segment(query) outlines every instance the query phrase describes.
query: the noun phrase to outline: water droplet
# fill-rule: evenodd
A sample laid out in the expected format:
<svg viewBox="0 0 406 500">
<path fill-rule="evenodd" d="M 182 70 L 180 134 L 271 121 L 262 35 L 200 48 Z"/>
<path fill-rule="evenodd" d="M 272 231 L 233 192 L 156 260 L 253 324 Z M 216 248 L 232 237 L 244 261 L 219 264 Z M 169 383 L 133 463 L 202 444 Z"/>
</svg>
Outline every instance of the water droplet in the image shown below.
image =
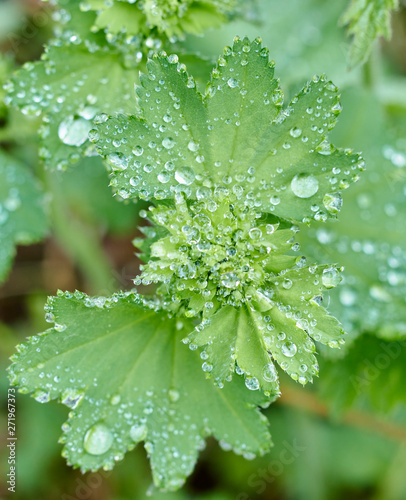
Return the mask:
<svg viewBox="0 0 406 500">
<path fill-rule="evenodd" d="M 294 194 L 300 198 L 308 198 L 314 195 L 318 191 L 319 185 L 318 181 L 313 175 L 303 174 L 298 174 L 292 179 L 291 184 L 291 188 Z"/>
<path fill-rule="evenodd" d="M 144 152 L 143 147 L 139 146 L 136 146 L 132 151 L 135 156 L 141 156 L 143 153 Z"/>
<path fill-rule="evenodd" d="M 33 394 L 34 399 L 38 402 L 41 403 L 45 403 L 50 401 L 50 394 L 48 391 L 40 390 L 36 390 Z"/>
<path fill-rule="evenodd" d="M 61 400 L 62 403 L 72 409 L 75 409 L 79 404 L 82 400 L 84 396 L 84 392 L 83 390 L 71 389 L 67 389 L 62 393 Z"/>
<path fill-rule="evenodd" d="M 282 284 L 283 288 L 286 289 L 290 289 L 292 286 L 293 285 L 292 280 L 288 279 L 285 279 Z"/>
<path fill-rule="evenodd" d="M 249 232 L 249 237 L 254 240 L 258 240 L 262 236 L 262 232 L 261 229 L 257 228 L 251 228 Z"/>
<path fill-rule="evenodd" d="M 229 81 L 228 79 L 227 83 L 229 87 L 234 88 L 238 87 L 238 81 L 234 78 L 229 78 Z"/>
<path fill-rule="evenodd" d="M 207 373 L 212 371 L 213 367 L 213 365 L 211 363 L 205 362 L 202 365 L 202 367 L 203 371 Z"/>
<path fill-rule="evenodd" d="M 277 372 L 273 363 L 269 363 L 264 366 L 262 373 L 262 375 L 265 381 L 270 382 L 274 382 L 278 379 Z"/>
<path fill-rule="evenodd" d="M 110 401 L 111 405 L 115 405 L 119 404 L 121 400 L 121 396 L 118 394 L 112 397 Z"/>
<path fill-rule="evenodd" d="M 195 277 L 196 273 L 196 266 L 192 263 L 186 263 L 188 264 L 183 264 L 178 267 L 178 274 L 180 278 L 189 279 L 191 279 Z"/>
<path fill-rule="evenodd" d="M 331 267 L 323 270 L 322 277 L 322 282 L 324 286 L 328 289 L 332 288 L 336 286 L 340 283 L 342 279 L 340 273 L 337 269 Z"/>
<path fill-rule="evenodd" d="M 113 153 L 112 153 L 107 156 L 107 160 L 109 161 L 112 166 L 113 170 L 123 170 L 127 169 L 128 165 L 128 160 L 126 156 L 122 153 L 117 152 Z"/>
<path fill-rule="evenodd" d="M 258 390 L 260 386 L 258 379 L 255 377 L 247 377 L 245 380 L 245 384 L 248 389 L 251 390 Z"/>
<path fill-rule="evenodd" d="M 292 357 L 296 354 L 297 350 L 297 346 L 293 342 L 287 341 L 289 342 L 285 342 L 282 346 L 282 353 L 287 357 Z"/>
<path fill-rule="evenodd" d="M 87 120 L 83 118 L 73 117 L 75 116 L 70 116 L 63 120 L 60 124 L 58 130 L 58 135 L 62 142 L 67 145 L 74 146 L 81 146 L 88 138 L 89 133 L 92 128 L 92 124 Z"/>
<path fill-rule="evenodd" d="M 144 425 L 133 425 L 130 430 L 130 436 L 133 441 L 137 443 L 146 439 L 148 431 L 146 426 Z"/>
<path fill-rule="evenodd" d="M 338 192 L 334 193 L 328 193 L 324 196 L 323 201 L 323 203 L 325 207 L 330 213 L 337 214 L 341 209 L 343 202 L 341 194 Z"/>
<path fill-rule="evenodd" d="M 168 137 L 162 140 L 162 144 L 165 149 L 172 149 L 174 147 L 175 143 L 175 142 L 172 138 Z"/>
<path fill-rule="evenodd" d="M 190 141 L 188 144 L 188 149 L 192 152 L 197 152 L 199 148 L 199 144 L 193 141 Z"/>
<path fill-rule="evenodd" d="M 87 432 L 84 439 L 84 448 L 86 452 L 92 455 L 101 455 L 107 452 L 111 447 L 113 443 L 113 436 L 109 429 L 106 425 L 99 423 L 90 428 Z"/>
<path fill-rule="evenodd" d="M 221 275 L 221 284 L 227 288 L 234 288 L 239 285 L 240 281 L 238 277 L 235 273 L 231 272 L 226 272 Z"/>
<path fill-rule="evenodd" d="M 175 178 L 177 182 L 184 185 L 188 185 L 192 184 L 195 178 L 195 176 L 194 171 L 189 167 L 185 166 L 180 168 L 175 171 Z"/>
<path fill-rule="evenodd" d="M 290 129 L 290 135 L 295 138 L 299 138 L 302 133 L 302 131 L 301 129 L 297 127 L 294 127 Z"/>
<path fill-rule="evenodd" d="M 174 389 L 170 389 L 172 390 L 169 390 L 169 398 L 171 402 L 177 402 L 179 400 L 180 396 L 180 392 Z"/>
</svg>

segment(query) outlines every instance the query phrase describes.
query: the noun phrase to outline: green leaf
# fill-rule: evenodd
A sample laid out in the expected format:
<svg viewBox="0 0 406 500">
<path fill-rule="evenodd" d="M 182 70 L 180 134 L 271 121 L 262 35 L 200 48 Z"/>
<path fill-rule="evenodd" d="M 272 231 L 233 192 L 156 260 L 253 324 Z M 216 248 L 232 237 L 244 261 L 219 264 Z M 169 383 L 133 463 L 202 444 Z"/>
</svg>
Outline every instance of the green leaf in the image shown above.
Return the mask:
<svg viewBox="0 0 406 500">
<path fill-rule="evenodd" d="M 88 140 L 88 135 L 92 127 L 92 120 L 98 113 L 118 111 L 125 112 L 136 109 L 136 102 L 133 93 L 133 83 L 138 81 L 139 63 L 134 53 L 127 55 L 104 40 L 104 44 L 98 45 L 85 39 L 78 43 L 74 35 L 70 40 L 58 39 L 47 47 L 42 62 L 28 63 L 14 74 L 8 87 L 8 103 L 18 107 L 26 114 L 44 115 L 44 125 L 41 132 L 42 142 L 41 155 L 49 168 L 65 168 L 69 162 L 77 161 L 85 154 L 91 154 L 92 145 Z"/>
<path fill-rule="evenodd" d="M 319 268 L 314 266 L 309 268 L 287 270 L 283 275 L 270 280 L 264 286 L 265 291 L 250 289 L 247 294 L 247 303 L 238 308 L 229 306 L 222 307 L 213 316 L 202 322 L 188 338 L 191 347 L 204 346 L 201 357 L 207 361 L 203 368 L 216 384 L 222 386 L 226 380 L 230 380 L 233 372 L 244 373 L 246 378 L 246 386 L 250 389 L 262 389 L 268 397 L 279 394 L 278 377 L 274 364 L 275 361 L 294 379 L 303 384 L 313 381 L 313 376 L 319 374 L 313 339 L 331 347 L 339 347 L 343 342 L 343 332 L 338 321 L 327 313 L 321 305 L 321 293 L 328 285 L 326 277 L 335 272 L 332 268 Z"/>
<path fill-rule="evenodd" d="M 43 334 L 31 338 L 28 343 L 19 346 L 10 370 L 11 381 L 20 387 L 20 392 L 30 392 L 41 403 L 57 398 L 71 408 L 68 421 L 63 427 L 64 455 L 70 464 L 80 467 L 83 471 L 110 468 L 139 442 L 145 441 L 145 447 L 150 457 L 155 485 L 167 490 L 178 489 L 192 471 L 199 452 L 204 446 L 204 438 L 210 434 L 217 438 L 225 449 L 232 449 L 249 457 L 267 452 L 271 443 L 266 420 L 255 407 L 265 402 L 259 392 L 248 392 L 239 378 L 220 390 L 204 378 L 197 353 L 192 354 L 180 341 L 191 328 L 187 322 L 168 318 L 167 314 L 146 306 L 140 297 L 130 293 L 117 294 L 109 299 L 100 297 L 92 298 L 78 292 L 73 295 L 67 292 L 49 300 L 47 317 L 49 321 L 55 321 L 55 326 Z"/>
<path fill-rule="evenodd" d="M 96 28 L 105 29 L 108 33 L 117 34 L 124 32 L 129 35 L 143 35 L 147 36 L 156 30 L 170 39 L 183 38 L 186 33 L 200 33 L 206 29 L 219 26 L 226 21 L 226 13 L 233 10 L 236 4 L 236 0 L 160 0 L 156 1 L 148 0 L 142 2 L 128 2 L 117 0 L 107 3 L 102 0 L 87 0 L 81 4 L 87 9 L 94 9 L 98 14 L 95 23 Z"/>
<path fill-rule="evenodd" d="M 280 217 L 296 221 L 334 217 L 341 205 L 340 191 L 357 179 L 364 162 L 357 155 L 337 149 L 326 142 L 327 131 L 334 127 L 336 116 L 340 110 L 336 87 L 324 77 L 314 78 L 292 101 L 287 108 L 281 109 L 282 93 L 273 77 L 273 63 L 269 63 L 267 50 L 262 48 L 259 40 L 251 42 L 237 38 L 232 49 L 227 47 L 215 70 L 204 97 L 196 90 L 195 83 L 175 56 L 158 55 L 148 66 L 150 74 L 141 76 L 141 87 L 137 90 L 143 118 L 119 115 L 97 126 L 100 135 L 95 138 L 98 152 L 110 161 L 113 171 L 112 184 L 118 192 L 126 192 L 128 197 L 141 197 L 147 199 L 172 199 L 174 191 L 184 191 L 192 200 L 201 186 L 226 189 L 231 183 L 240 200 L 252 200 L 258 211 L 271 212 Z"/>
<path fill-rule="evenodd" d="M 161 283 L 158 291 L 163 297 L 169 309 L 179 316 L 196 317 L 202 321 L 187 339 L 192 350 L 199 346 L 206 346 L 200 356 L 205 360 L 203 370 L 221 387 L 230 380 L 234 371 L 245 374 L 247 388 L 262 389 L 269 398 L 279 394 L 277 373 L 273 365 L 274 360 L 293 378 L 304 384 L 312 380 L 318 369 L 314 355 L 315 347 L 310 337 L 332 347 L 340 347 L 343 332 L 337 320 L 329 315 L 321 305 L 323 291 L 337 285 L 341 280 L 339 272 L 334 266 L 306 266 L 305 259 L 286 254 L 296 248 L 292 229 L 281 229 L 278 224 L 259 223 L 257 214 L 249 209 L 242 209 L 231 200 L 215 193 L 188 205 L 181 197 L 176 197 L 176 206 L 149 207 L 150 219 L 155 225 L 146 231 L 147 239 L 135 242 L 144 254 L 148 253 L 151 258 L 146 265 L 141 266 L 141 274 L 134 282 L 138 284 Z"/>
<path fill-rule="evenodd" d="M 318 390 L 336 412 L 341 412 L 349 407 L 356 406 L 366 402 L 370 406 L 381 412 L 388 413 L 400 402 L 406 403 L 404 387 L 404 382 L 406 374 L 406 346 L 404 340 L 389 342 L 370 334 L 365 334 L 355 340 L 344 357 L 332 360 L 324 360 L 321 364 L 325 376 L 320 380 Z"/>
<path fill-rule="evenodd" d="M 15 245 L 27 245 L 40 241 L 47 234 L 47 218 L 45 214 L 43 195 L 37 181 L 24 165 L 20 164 L 17 160 L 3 153 L 0 153 L 0 189 L 0 281 L 4 280 L 11 267 L 16 252 Z"/>
<path fill-rule="evenodd" d="M 383 36 L 388 40 L 391 36 L 391 32 L 390 19 L 391 11 L 397 9 L 399 5 L 399 0 L 350 0 L 352 1 L 340 20 L 341 25 L 348 25 L 347 34 L 352 37 L 352 41 L 349 53 L 349 66 L 352 68 L 366 61 L 370 53 L 373 43 L 379 36 Z"/>
<path fill-rule="evenodd" d="M 340 140 L 349 141 L 351 145 L 366 151 L 366 160 L 369 166 L 364 179 L 349 192 L 338 222 L 314 226 L 298 233 L 298 239 L 305 254 L 319 263 L 340 262 L 345 268 L 343 285 L 331 292 L 331 312 L 341 320 L 345 328 L 353 338 L 363 332 L 375 332 L 382 337 L 393 338 L 406 335 L 406 208 L 405 204 L 406 166 L 406 150 L 403 141 L 406 131 L 405 112 L 399 112 L 397 116 L 391 116 L 379 103 L 373 94 L 350 88 L 344 95 L 347 106 L 353 109 L 353 115 L 345 117 L 336 130 Z"/>
</svg>

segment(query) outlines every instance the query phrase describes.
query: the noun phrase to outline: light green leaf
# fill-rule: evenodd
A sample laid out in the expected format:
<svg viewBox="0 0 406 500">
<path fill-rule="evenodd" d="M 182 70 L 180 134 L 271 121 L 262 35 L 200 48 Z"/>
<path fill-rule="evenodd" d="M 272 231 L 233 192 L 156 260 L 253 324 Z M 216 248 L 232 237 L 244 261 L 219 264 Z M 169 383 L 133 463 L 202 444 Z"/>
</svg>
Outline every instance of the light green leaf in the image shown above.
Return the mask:
<svg viewBox="0 0 406 500">
<path fill-rule="evenodd" d="M 191 347 L 204 346 L 201 357 L 207 361 L 203 368 L 216 384 L 222 386 L 226 380 L 230 380 L 234 371 L 245 374 L 247 387 L 251 389 L 261 388 L 268 397 L 279 393 L 278 377 L 274 364 L 274 360 L 294 379 L 303 384 L 313 381 L 313 375 L 319 375 L 313 339 L 331 347 L 339 347 L 343 342 L 343 332 L 338 321 L 327 313 L 321 305 L 321 293 L 329 286 L 328 279 L 337 272 L 330 268 L 322 268 L 314 266 L 309 268 L 287 270 L 283 275 L 269 280 L 264 286 L 264 290 L 247 289 L 245 304 L 238 308 L 230 306 L 222 307 L 212 316 L 202 322 L 188 337 Z"/>
<path fill-rule="evenodd" d="M 197 353 L 190 353 L 181 340 L 190 329 L 188 322 L 168 318 L 167 314 L 147 307 L 140 297 L 130 293 L 115 295 L 109 299 L 99 297 L 91 298 L 76 291 L 74 295 L 67 293 L 49 299 L 47 316 L 49 321 L 55 321 L 55 326 L 43 334 L 31 338 L 26 344 L 20 345 L 10 370 L 11 381 L 20 387 L 20 392 L 30 392 L 41 403 L 57 398 L 71 409 L 68 422 L 63 426 L 64 455 L 70 464 L 81 467 L 82 471 L 110 468 L 139 442 L 145 441 L 145 447 L 150 457 L 155 485 L 167 490 L 174 490 L 181 486 L 193 469 L 199 452 L 204 446 L 204 438 L 211 434 L 225 447 L 250 457 L 254 454 L 265 453 L 271 444 L 266 420 L 255 407 L 264 402 L 259 392 L 248 392 L 238 377 L 221 390 L 204 378 Z"/>
<path fill-rule="evenodd" d="M 374 95 L 351 88 L 343 95 L 347 106 L 353 109 L 353 116 L 359 117 L 354 121 L 351 116 L 345 117 L 336 130 L 340 140 L 349 141 L 351 145 L 363 149 L 369 166 L 364 179 L 350 191 L 339 220 L 307 229 L 298 233 L 298 239 L 305 254 L 319 263 L 340 262 L 345 268 L 343 285 L 331 292 L 331 312 L 341 320 L 345 329 L 353 338 L 363 332 L 375 331 L 378 335 L 389 338 L 406 335 L 406 212 L 405 197 L 406 175 L 406 149 L 403 141 L 406 131 L 406 116 L 402 111 L 392 116 L 381 106 Z"/>
<path fill-rule="evenodd" d="M 133 92 L 133 84 L 138 81 L 138 61 L 126 60 L 126 55 L 105 42 L 103 46 L 90 47 L 87 39 L 81 42 L 59 39 L 47 47 L 42 61 L 27 64 L 15 73 L 8 87 L 8 102 L 21 109 L 26 114 L 45 115 L 43 128 L 41 132 L 42 142 L 41 154 L 49 168 L 64 168 L 72 161 L 77 161 L 83 154 L 91 153 L 92 145 L 88 140 L 88 135 L 92 127 L 92 120 L 98 113 L 118 111 L 124 112 L 135 109 L 136 101 Z"/>
<path fill-rule="evenodd" d="M 157 56 L 149 65 L 150 75 L 142 75 L 138 95 L 143 118 L 119 115 L 97 126 L 99 133 L 95 138 L 99 153 L 109 159 L 113 169 L 112 185 L 120 192 L 126 192 L 128 197 L 141 197 L 147 199 L 173 198 L 173 191 L 184 191 L 192 200 L 201 186 L 227 189 L 231 182 L 240 200 L 252 200 L 258 211 L 271 212 L 280 217 L 296 221 L 334 217 L 341 205 L 340 191 L 357 179 L 363 163 L 359 156 L 347 151 L 338 150 L 326 142 L 327 131 L 334 127 L 336 116 L 340 110 L 336 87 L 324 77 L 313 79 L 292 101 L 287 108 L 281 110 L 282 94 L 273 75 L 273 64 L 268 62 L 268 51 L 262 48 L 260 42 L 236 39 L 233 48 L 226 48 L 213 74 L 204 96 L 197 92 L 194 81 L 188 75 L 176 56 Z"/>
<path fill-rule="evenodd" d="M 325 374 L 318 384 L 318 390 L 336 412 L 341 412 L 350 407 L 366 403 L 381 412 L 388 413 L 400 402 L 406 403 L 406 398 L 404 388 L 404 382 L 406 374 L 406 345 L 404 340 L 390 342 L 370 334 L 365 334 L 355 340 L 344 357 L 331 360 L 322 361 L 321 368 Z"/>
<path fill-rule="evenodd" d="M 397 9 L 399 5 L 399 0 L 351 0 L 350 5 L 341 18 L 339 22 L 343 25 L 348 25 L 347 34 L 352 37 L 352 41 L 349 53 L 349 64 L 351 68 L 363 63 L 366 61 L 370 53 L 373 43 L 379 36 L 383 36 L 388 39 L 391 37 L 391 30 L 390 21 L 391 11 Z"/>
<path fill-rule="evenodd" d="M 200 33 L 206 29 L 219 26 L 227 19 L 225 14 L 233 10 L 237 4 L 235 0 L 153 0 L 146 0 L 142 2 L 128 2 L 120 0 L 115 0 L 106 4 L 103 0 L 87 0 L 81 3 L 82 8 L 93 9 L 98 13 L 95 23 L 95 27 L 105 29 L 108 33 L 117 34 L 124 32 L 129 35 L 143 35 L 147 36 L 157 30 L 159 34 L 163 34 L 170 39 L 183 38 L 186 33 Z"/>
<path fill-rule="evenodd" d="M 16 245 L 26 245 L 40 241 L 47 234 L 47 219 L 45 213 L 43 195 L 37 181 L 24 165 L 20 164 L 17 160 L 1 152 L 0 160 L 0 281 L 4 280 L 11 267 L 16 250 Z"/>
</svg>

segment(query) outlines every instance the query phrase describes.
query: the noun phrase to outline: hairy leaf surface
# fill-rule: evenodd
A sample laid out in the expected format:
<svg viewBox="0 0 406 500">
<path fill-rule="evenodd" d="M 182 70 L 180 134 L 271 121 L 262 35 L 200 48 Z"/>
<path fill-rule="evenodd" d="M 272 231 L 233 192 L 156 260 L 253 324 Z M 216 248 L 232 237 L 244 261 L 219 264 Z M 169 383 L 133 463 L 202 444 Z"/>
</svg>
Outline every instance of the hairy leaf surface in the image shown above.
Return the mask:
<svg viewBox="0 0 406 500">
<path fill-rule="evenodd" d="M 236 379 L 221 390 L 204 378 L 197 353 L 192 353 L 180 342 L 191 326 L 169 318 L 166 314 L 145 306 L 141 298 L 131 293 L 116 295 L 109 299 L 99 297 L 91 298 L 77 292 L 62 294 L 48 301 L 48 320 L 56 322 L 53 328 L 21 345 L 10 369 L 11 382 L 20 386 L 21 392 L 31 392 L 40 403 L 57 398 L 72 409 L 61 440 L 65 443 L 63 454 L 69 462 L 85 471 L 111 467 L 139 442 L 143 441 L 150 458 L 155 483 L 163 489 L 172 490 L 180 487 L 193 468 L 206 436 L 213 435 L 227 448 L 248 455 L 267 452 L 271 443 L 266 420 L 255 407 L 265 402 L 259 393 L 248 393 L 241 379 Z"/>
<path fill-rule="evenodd" d="M 298 232 L 298 239 L 304 252 L 320 263 L 339 262 L 345 267 L 343 286 L 331 292 L 331 312 L 342 321 L 345 329 L 354 338 L 361 333 L 375 331 L 380 335 L 391 339 L 406 334 L 406 212 L 405 199 L 406 173 L 406 149 L 402 141 L 405 134 L 404 113 L 391 117 L 370 93 L 352 89 L 343 96 L 358 118 L 356 122 L 346 116 L 336 131 L 340 138 L 366 151 L 366 159 L 369 166 L 364 179 L 350 191 L 339 220 Z"/>
<path fill-rule="evenodd" d="M 340 191 L 356 180 L 363 163 L 358 155 L 335 148 L 326 141 L 327 131 L 334 127 L 336 116 L 340 110 L 336 87 L 324 77 L 313 78 L 285 109 L 281 109 L 283 96 L 274 75 L 273 63 L 269 63 L 267 50 L 261 47 L 260 41 L 241 40 L 237 38 L 232 48 L 226 48 L 213 73 L 205 95 L 201 95 L 176 56 L 157 55 L 149 65 L 149 75 L 142 75 L 138 95 L 143 117 L 118 115 L 97 126 L 99 133 L 95 139 L 99 153 L 108 158 L 114 168 L 112 183 L 119 192 L 126 191 L 128 197 L 140 196 L 146 199 L 172 198 L 174 191 L 182 190 L 191 198 L 195 198 L 198 189 L 204 186 L 211 188 L 227 188 L 231 183 L 240 200 L 251 199 L 258 211 L 271 212 L 283 218 L 297 221 L 335 217 L 341 206 Z"/>
</svg>

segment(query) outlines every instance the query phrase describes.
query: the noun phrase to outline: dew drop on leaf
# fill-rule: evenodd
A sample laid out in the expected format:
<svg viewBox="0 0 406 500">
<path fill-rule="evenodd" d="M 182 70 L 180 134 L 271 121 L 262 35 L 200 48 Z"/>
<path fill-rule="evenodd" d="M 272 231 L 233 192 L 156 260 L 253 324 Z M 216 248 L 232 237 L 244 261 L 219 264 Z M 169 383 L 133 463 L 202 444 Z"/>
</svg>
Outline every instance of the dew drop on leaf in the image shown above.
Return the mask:
<svg viewBox="0 0 406 500">
<path fill-rule="evenodd" d="M 175 142 L 172 138 L 168 137 L 165 137 L 162 142 L 162 146 L 166 149 L 172 149 L 174 147 L 175 143 Z"/>
<path fill-rule="evenodd" d="M 40 403 L 45 403 L 50 401 L 50 396 L 49 392 L 42 390 L 38 390 L 34 392 L 33 396 L 36 401 Z"/>
<path fill-rule="evenodd" d="M 231 272 L 226 272 L 228 273 L 223 273 L 221 276 L 221 284 L 227 288 L 235 288 L 240 282 L 240 281 L 235 273 Z"/>
<path fill-rule="evenodd" d="M 63 392 L 61 399 L 61 402 L 67 406 L 72 409 L 76 408 L 82 400 L 84 396 L 84 391 L 82 391 L 74 389 L 68 389 Z"/>
<path fill-rule="evenodd" d="M 308 198 L 314 195 L 318 191 L 319 185 L 318 181 L 313 175 L 303 174 L 298 174 L 292 179 L 291 183 L 291 187 L 292 191 L 297 197 L 302 198 Z"/>
<path fill-rule="evenodd" d="M 238 87 L 238 81 L 234 78 L 230 78 L 227 82 L 228 86 L 232 88 L 234 88 Z"/>
<path fill-rule="evenodd" d="M 264 366 L 263 372 L 262 370 L 262 375 L 265 381 L 270 382 L 275 382 L 278 378 L 277 372 L 274 365 L 271 363 L 269 363 Z"/>
<path fill-rule="evenodd" d="M 337 214 L 341 209 L 343 202 L 341 194 L 338 192 L 334 193 L 328 193 L 324 196 L 323 201 L 323 203 L 325 207 L 330 213 Z"/>
<path fill-rule="evenodd" d="M 144 150 L 143 149 L 141 146 L 136 146 L 132 151 L 135 156 L 140 156 L 142 155 Z"/>
<path fill-rule="evenodd" d="M 195 178 L 195 175 L 193 171 L 190 167 L 184 167 L 178 168 L 175 173 L 175 178 L 176 180 L 179 184 L 188 185 L 192 184 Z"/>
<path fill-rule="evenodd" d="M 329 289 L 334 287 L 338 285 L 341 281 L 342 279 L 340 274 L 338 270 L 332 267 L 329 268 L 325 269 L 324 268 L 322 275 L 322 282 L 325 287 Z"/>
<path fill-rule="evenodd" d="M 292 342 L 288 341 L 283 344 L 281 350 L 282 348 L 282 353 L 287 357 L 292 357 L 296 354 L 297 350 L 297 345 Z"/>
<path fill-rule="evenodd" d="M 130 430 L 130 435 L 131 439 L 135 442 L 139 442 L 144 440 L 147 436 L 147 428 L 146 426 L 141 424 L 142 425 L 133 425 Z"/>
<path fill-rule="evenodd" d="M 250 377 L 245 379 L 245 383 L 246 387 L 250 390 L 258 390 L 260 386 L 258 379 L 255 377 Z"/>
<path fill-rule="evenodd" d="M 113 443 L 113 436 L 107 426 L 99 423 L 90 428 L 87 432 L 84 439 L 84 448 L 86 452 L 92 455 L 101 455 L 107 452 L 111 447 Z"/>
<path fill-rule="evenodd" d="M 87 120 L 83 118 L 75 118 L 74 116 L 70 116 L 63 120 L 60 124 L 58 130 L 58 135 L 62 142 L 67 145 L 74 146 L 81 146 L 88 138 L 89 133 L 92 128 L 92 124 Z"/>
</svg>

